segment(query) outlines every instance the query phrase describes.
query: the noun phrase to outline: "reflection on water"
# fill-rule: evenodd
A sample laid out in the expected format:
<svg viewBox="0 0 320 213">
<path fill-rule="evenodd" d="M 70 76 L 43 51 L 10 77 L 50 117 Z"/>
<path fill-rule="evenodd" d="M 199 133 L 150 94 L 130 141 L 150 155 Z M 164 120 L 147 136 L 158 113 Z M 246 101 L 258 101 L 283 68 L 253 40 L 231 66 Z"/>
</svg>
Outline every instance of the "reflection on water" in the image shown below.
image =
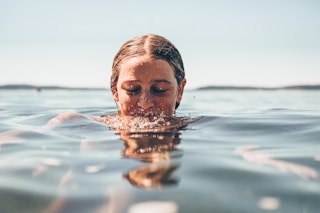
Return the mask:
<svg viewBox="0 0 320 213">
<path fill-rule="evenodd" d="M 179 167 L 180 163 L 179 159 L 182 155 L 182 151 L 177 148 L 181 141 L 179 132 L 150 133 L 136 133 L 120 132 L 121 139 L 124 141 L 125 148 L 123 152 L 124 157 L 137 159 L 147 163 L 147 164 L 131 170 L 124 174 L 124 177 L 133 185 L 142 188 L 160 188 L 164 186 L 171 186 L 178 183 L 178 178 L 173 177 L 173 172 Z"/>
<path fill-rule="evenodd" d="M 157 189 L 165 187 L 171 187 L 178 184 L 179 178 L 174 175 L 175 170 L 179 168 L 182 155 L 182 151 L 177 147 L 180 143 L 180 133 L 177 129 L 176 131 L 158 133 L 150 132 L 136 133 L 120 131 L 117 134 L 123 142 L 124 147 L 122 153 L 117 153 L 125 159 L 134 159 L 142 162 L 143 165 L 131 167 L 123 172 L 123 177 L 132 185 L 141 189 Z M 100 188 L 105 184 L 98 184 L 87 179 L 84 177 L 93 178 L 95 177 L 90 175 L 98 175 L 108 171 L 109 165 L 101 163 L 91 163 L 79 161 L 73 164 L 69 171 L 62 177 L 59 183 L 59 194 L 46 210 L 46 212 L 66 212 L 77 209 L 83 211 L 84 207 L 89 205 L 91 210 L 94 205 L 98 209 L 108 212 L 122 212 L 121 208 L 129 203 L 131 199 L 127 190 L 122 192 L 118 190 L 113 190 L 109 188 Z M 86 152 L 101 149 L 101 143 L 93 141 L 81 140 L 81 151 Z M 86 192 L 82 191 L 90 189 L 94 189 L 94 199 L 88 202 L 82 199 L 88 197 L 84 194 L 83 196 L 80 195 Z M 152 205 L 161 206 L 169 204 L 160 202 Z M 170 203 L 169 209 L 174 209 Z M 134 206 L 135 210 L 139 206 Z M 83 172 L 87 173 L 84 176 Z"/>
<path fill-rule="evenodd" d="M 134 130 L 134 126 L 141 127 L 138 120 L 133 127 L 116 132 L 103 123 L 97 122 L 88 117 L 115 113 L 113 98 L 105 99 L 106 91 L 43 91 L 39 94 L 22 91 L 0 92 L 0 213 L 116 213 L 151 212 L 155 209 L 170 212 L 192 213 L 196 212 L 207 213 L 241 212 L 256 213 L 274 212 L 293 213 L 318 213 L 320 208 L 319 202 L 320 192 L 320 148 L 319 144 L 320 132 L 320 93 L 297 91 L 286 92 L 242 91 L 225 92 L 207 91 L 186 91 L 183 103 L 179 109 L 181 117 L 185 115 L 202 116 L 200 120 L 190 123 L 187 128 L 161 131 L 153 126 L 142 131 Z M 82 117 L 55 127 L 42 128 L 50 119 L 69 109 L 81 113 Z"/>
<path fill-rule="evenodd" d="M 15 130 L 4 132 L 0 135 L 2 157 L 0 161 L 0 171 L 6 173 L 0 179 L 2 189 L 0 195 L 0 205 L 7 199 L 11 207 L 6 206 L 1 212 L 43 212 L 48 213 L 69 212 L 90 212 L 94 209 L 106 212 L 122 212 L 131 201 L 130 190 L 126 189 L 122 191 L 111 183 L 120 181 L 121 177 L 134 187 L 141 189 L 157 189 L 176 186 L 180 179 L 174 174 L 181 164 L 182 151 L 178 147 L 181 141 L 179 128 L 172 128 L 166 123 L 166 131 L 160 133 L 161 127 L 152 132 L 107 131 L 109 139 L 105 139 L 106 131 L 109 127 L 84 117 L 80 116 L 76 118 L 57 125 L 33 128 L 33 130 Z M 132 159 L 130 163 L 124 167 L 125 159 Z M 167 203 L 155 202 L 157 206 L 169 205 Z M 32 206 L 24 207 L 22 201 Z M 41 203 L 38 207 L 31 203 Z M 111 174 L 118 174 L 114 179 Z M 179 121 L 175 119 L 175 127 Z M 44 143 L 47 139 L 50 144 Z M 133 209 L 139 208 L 136 205 Z M 137 164 L 132 162 L 142 162 Z M 2 190 L 7 186 L 7 190 Z M 11 155 L 12 151 L 16 154 Z M 184 122 L 183 129 L 186 126 Z"/>
</svg>

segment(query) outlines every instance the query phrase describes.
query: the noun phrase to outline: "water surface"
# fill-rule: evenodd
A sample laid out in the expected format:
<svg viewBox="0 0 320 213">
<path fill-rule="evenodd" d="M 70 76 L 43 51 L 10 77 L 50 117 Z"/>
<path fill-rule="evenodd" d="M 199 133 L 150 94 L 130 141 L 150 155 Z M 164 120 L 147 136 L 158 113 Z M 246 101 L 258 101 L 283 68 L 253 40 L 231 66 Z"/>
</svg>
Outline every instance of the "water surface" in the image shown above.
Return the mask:
<svg viewBox="0 0 320 213">
<path fill-rule="evenodd" d="M 46 123 L 57 114 L 68 111 L 75 111 L 87 116 L 96 116 L 115 113 L 115 106 L 109 91 L 72 91 L 62 90 L 37 92 L 30 90 L 1 90 L 0 98 L 0 213 L 67 212 L 87 213 L 94 212 L 157 212 L 152 208 L 166 212 L 219 212 L 223 213 L 256 212 L 317 213 L 320 207 L 320 91 L 186 91 L 177 116 L 197 118 L 183 130 L 162 133 L 151 133 L 121 134 L 112 130 L 106 125 L 87 119 L 67 122 L 53 128 L 47 128 Z"/>
</svg>

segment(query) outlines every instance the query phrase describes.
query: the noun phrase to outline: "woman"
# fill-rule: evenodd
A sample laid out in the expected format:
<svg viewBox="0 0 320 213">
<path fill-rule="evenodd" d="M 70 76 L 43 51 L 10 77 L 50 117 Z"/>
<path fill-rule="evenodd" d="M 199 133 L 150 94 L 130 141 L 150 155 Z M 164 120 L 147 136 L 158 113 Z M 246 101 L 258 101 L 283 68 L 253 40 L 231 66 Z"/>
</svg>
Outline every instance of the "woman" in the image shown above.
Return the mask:
<svg viewBox="0 0 320 213">
<path fill-rule="evenodd" d="M 115 124 L 123 123 L 120 126 L 128 122 L 136 126 L 141 124 L 141 118 L 147 118 L 149 122 L 161 118 L 167 118 L 173 116 L 181 101 L 186 81 L 184 67 L 181 55 L 176 47 L 168 40 L 161 36 L 153 34 L 147 34 L 132 38 L 123 44 L 118 52 L 115 56 L 113 61 L 110 85 L 113 96 L 118 108 L 118 117 L 108 115 L 103 117 L 94 117 L 95 120 L 108 124 L 116 129 L 120 127 Z M 83 117 L 79 114 L 67 112 L 60 115 L 49 121 L 49 124 L 55 124 L 71 118 Z M 161 125 L 168 122 L 159 119 L 156 125 Z"/>
<path fill-rule="evenodd" d="M 172 116 L 180 104 L 186 82 L 184 68 L 181 56 L 176 47 L 169 41 L 165 38 L 158 35 L 149 34 L 135 37 L 123 44 L 114 59 L 112 69 L 111 81 L 110 83 L 113 96 L 118 106 L 119 114 L 123 116 Z"/>
</svg>

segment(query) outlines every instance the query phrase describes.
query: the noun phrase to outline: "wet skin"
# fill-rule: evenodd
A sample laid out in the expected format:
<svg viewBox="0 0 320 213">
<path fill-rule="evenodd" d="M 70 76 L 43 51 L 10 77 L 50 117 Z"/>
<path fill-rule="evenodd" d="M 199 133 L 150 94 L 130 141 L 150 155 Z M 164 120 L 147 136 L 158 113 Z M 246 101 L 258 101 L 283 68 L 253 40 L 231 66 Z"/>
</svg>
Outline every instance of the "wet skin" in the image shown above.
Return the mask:
<svg viewBox="0 0 320 213">
<path fill-rule="evenodd" d="M 148 116 L 146 117 L 155 116 L 172 116 L 174 113 L 176 103 L 181 101 L 183 91 L 186 81 L 187 80 L 183 79 L 180 86 L 178 84 L 174 74 L 173 68 L 166 61 L 143 56 L 142 57 L 132 58 L 124 62 L 121 66 L 118 80 L 114 97 L 115 101 L 118 102 L 120 109 L 121 116 Z"/>
</svg>

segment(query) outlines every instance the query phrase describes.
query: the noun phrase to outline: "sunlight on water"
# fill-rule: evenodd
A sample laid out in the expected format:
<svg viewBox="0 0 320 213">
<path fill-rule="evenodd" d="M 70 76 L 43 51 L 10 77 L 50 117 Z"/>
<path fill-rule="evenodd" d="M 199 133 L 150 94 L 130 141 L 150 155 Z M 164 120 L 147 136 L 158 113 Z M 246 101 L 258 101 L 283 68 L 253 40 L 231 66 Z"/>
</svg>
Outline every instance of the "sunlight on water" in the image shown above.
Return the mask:
<svg viewBox="0 0 320 213">
<path fill-rule="evenodd" d="M 171 202 L 170 202 L 151 201 L 148 202 L 145 202 L 136 204 L 130 207 L 128 213 L 150 213 L 148 212 L 157 213 L 177 213 L 178 211 L 177 205 L 175 203 Z"/>
<path fill-rule="evenodd" d="M 116 107 L 108 91 L 43 91 L 39 94 L 32 91 L 0 91 L 0 213 L 26 213 L 45 212 L 43 213 L 74 212 L 80 213 L 99 212 L 127 213 L 142 212 L 177 212 L 182 213 L 205 212 L 243 212 L 254 213 L 273 212 L 296 213 L 317 213 L 319 209 L 320 185 L 320 148 L 319 144 L 320 132 L 320 92 L 308 91 L 187 91 L 175 117 L 129 117 L 119 118 L 116 114 Z M 54 118 L 64 112 L 78 112 L 81 116 L 59 123 L 47 124 Z M 94 120 L 92 116 L 101 118 L 101 123 Z"/>
<path fill-rule="evenodd" d="M 261 209 L 272 211 L 279 209 L 281 203 L 279 199 L 274 197 L 264 197 L 260 199 L 258 205 Z"/>
</svg>

